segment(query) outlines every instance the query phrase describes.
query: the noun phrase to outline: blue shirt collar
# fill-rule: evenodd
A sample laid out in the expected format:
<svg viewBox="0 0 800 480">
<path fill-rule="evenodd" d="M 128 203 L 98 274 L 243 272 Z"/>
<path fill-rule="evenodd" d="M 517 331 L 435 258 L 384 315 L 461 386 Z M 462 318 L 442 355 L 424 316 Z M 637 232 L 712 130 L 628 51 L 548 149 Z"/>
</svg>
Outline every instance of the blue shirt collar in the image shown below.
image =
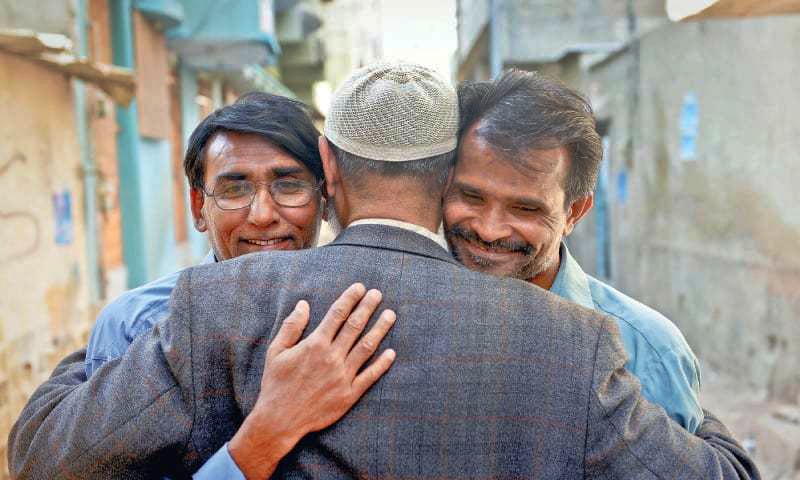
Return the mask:
<svg viewBox="0 0 800 480">
<path fill-rule="evenodd" d="M 213 249 L 208 252 L 208 253 L 203 259 L 200 264 L 203 265 L 215 263 L 217 262 Z"/>
<path fill-rule="evenodd" d="M 590 309 L 594 309 L 594 303 L 592 298 L 587 276 L 569 252 L 565 244 L 562 242 L 560 248 L 560 264 L 558 272 L 550 291 L 556 295 Z"/>
</svg>

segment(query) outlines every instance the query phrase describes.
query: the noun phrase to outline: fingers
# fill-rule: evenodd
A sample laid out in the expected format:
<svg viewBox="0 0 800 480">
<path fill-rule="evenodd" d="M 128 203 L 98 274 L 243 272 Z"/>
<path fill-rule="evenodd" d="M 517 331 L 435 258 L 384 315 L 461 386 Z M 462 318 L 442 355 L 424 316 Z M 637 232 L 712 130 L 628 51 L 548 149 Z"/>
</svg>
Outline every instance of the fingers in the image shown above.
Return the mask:
<svg viewBox="0 0 800 480">
<path fill-rule="evenodd" d="M 344 358 L 353 346 L 360 335 L 366 326 L 370 318 L 377 308 L 381 301 L 382 295 L 380 291 L 372 289 L 368 291 L 359 303 L 355 310 L 350 314 L 333 341 L 333 346 Z"/>
<path fill-rule="evenodd" d="M 375 352 L 382 341 L 395 322 L 396 316 L 395 312 L 391 310 L 384 310 L 374 325 L 351 350 L 346 360 L 348 370 L 353 376 Z"/>
<path fill-rule="evenodd" d="M 366 289 L 362 283 L 355 283 L 343 292 L 331 306 L 322 321 L 313 334 L 319 336 L 324 340 L 331 342 L 336 335 L 342 325 L 347 319 L 359 301 L 363 298 L 366 293 Z"/>
<path fill-rule="evenodd" d="M 395 350 L 387 349 L 371 364 L 355 378 L 352 385 L 353 391 L 356 395 L 358 399 L 379 379 L 386 373 L 395 359 L 396 355 Z"/>
<path fill-rule="evenodd" d="M 288 348 L 290 348 L 296 344 L 300 338 L 309 321 L 310 312 L 309 305 L 305 300 L 300 300 L 296 305 L 294 309 L 284 320 L 274 340 L 270 345 L 268 352 L 268 358 L 277 354 Z"/>
</svg>

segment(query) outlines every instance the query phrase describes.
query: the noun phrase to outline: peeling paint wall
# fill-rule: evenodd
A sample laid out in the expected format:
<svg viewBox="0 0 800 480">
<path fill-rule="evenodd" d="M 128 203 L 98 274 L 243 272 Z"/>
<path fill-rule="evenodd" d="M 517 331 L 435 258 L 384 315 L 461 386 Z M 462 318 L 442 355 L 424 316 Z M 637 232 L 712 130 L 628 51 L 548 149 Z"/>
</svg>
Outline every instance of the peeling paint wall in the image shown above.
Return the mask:
<svg viewBox="0 0 800 480">
<path fill-rule="evenodd" d="M 79 152 L 70 84 L 66 77 L 27 60 L 0 53 L 0 109 L 4 114 L 0 121 L 0 189 L 3 193 L 0 203 L 0 358 L 0 478 L 4 478 L 6 470 L 6 439 L 11 426 L 30 394 L 50 374 L 55 363 L 67 353 L 85 344 L 93 313 L 90 309 L 86 289 L 85 256 Z"/>
</svg>

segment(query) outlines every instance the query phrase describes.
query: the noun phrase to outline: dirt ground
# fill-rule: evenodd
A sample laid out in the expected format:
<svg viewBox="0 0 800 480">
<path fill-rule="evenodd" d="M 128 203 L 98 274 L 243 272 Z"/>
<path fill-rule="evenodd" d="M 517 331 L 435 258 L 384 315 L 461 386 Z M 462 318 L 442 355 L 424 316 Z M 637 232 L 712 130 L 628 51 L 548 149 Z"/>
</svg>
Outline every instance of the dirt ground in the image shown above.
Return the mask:
<svg viewBox="0 0 800 480">
<path fill-rule="evenodd" d="M 751 388 L 743 387 L 730 378 L 724 378 L 705 369 L 701 394 L 701 402 L 704 408 L 712 412 L 725 423 L 735 436 L 752 454 L 762 474 L 764 480 L 800 480 L 800 405 L 789 405 L 769 401 L 765 392 Z"/>
</svg>

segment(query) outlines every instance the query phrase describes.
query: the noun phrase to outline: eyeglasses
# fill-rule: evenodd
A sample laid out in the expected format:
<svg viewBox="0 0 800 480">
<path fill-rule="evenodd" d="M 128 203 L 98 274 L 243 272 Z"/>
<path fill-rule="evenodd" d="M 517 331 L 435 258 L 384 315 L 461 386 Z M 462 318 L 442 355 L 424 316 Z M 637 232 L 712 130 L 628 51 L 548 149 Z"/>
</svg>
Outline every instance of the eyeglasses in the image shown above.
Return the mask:
<svg viewBox="0 0 800 480">
<path fill-rule="evenodd" d="M 213 197 L 216 204 L 221 210 L 236 210 L 246 208 L 251 206 L 259 185 L 266 185 L 272 199 L 277 205 L 284 207 L 302 207 L 310 203 L 314 197 L 315 192 L 321 189 L 321 183 L 316 185 L 306 181 L 296 179 L 281 178 L 268 182 L 254 182 L 247 180 L 223 180 L 215 186 L 212 193 L 207 192 L 203 189 L 204 193 L 208 196 Z"/>
</svg>

